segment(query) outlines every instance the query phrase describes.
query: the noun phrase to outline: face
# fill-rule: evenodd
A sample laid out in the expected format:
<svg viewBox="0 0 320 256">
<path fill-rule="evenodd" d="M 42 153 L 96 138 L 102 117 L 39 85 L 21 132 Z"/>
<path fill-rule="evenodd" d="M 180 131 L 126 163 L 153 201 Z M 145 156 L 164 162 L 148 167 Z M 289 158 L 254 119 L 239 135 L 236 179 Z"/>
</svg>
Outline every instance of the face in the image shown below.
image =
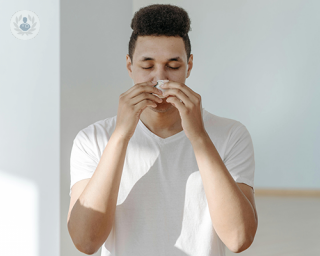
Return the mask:
<svg viewBox="0 0 320 256">
<path fill-rule="evenodd" d="M 181 37 L 151 36 L 139 36 L 137 40 L 135 50 L 133 54 L 133 65 L 128 54 L 126 55 L 127 68 L 130 76 L 135 84 L 149 81 L 166 80 L 178 82 L 184 84 L 186 79 L 190 74 L 192 68 L 193 56 L 191 53 L 189 61 L 187 63 L 187 56 L 183 40 Z M 157 108 L 147 107 L 157 112 L 165 112 L 174 107 L 171 104 L 166 102 L 164 97 L 162 103 L 157 103 Z"/>
</svg>

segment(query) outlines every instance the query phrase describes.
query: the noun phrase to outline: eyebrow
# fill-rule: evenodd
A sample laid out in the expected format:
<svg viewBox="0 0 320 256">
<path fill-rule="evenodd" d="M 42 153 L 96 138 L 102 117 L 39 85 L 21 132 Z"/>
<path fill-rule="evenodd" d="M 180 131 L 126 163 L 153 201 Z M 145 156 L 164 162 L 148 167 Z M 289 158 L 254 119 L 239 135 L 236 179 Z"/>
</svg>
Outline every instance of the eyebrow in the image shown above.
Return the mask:
<svg viewBox="0 0 320 256">
<path fill-rule="evenodd" d="M 142 61 L 155 60 L 154 58 L 148 57 L 143 57 L 138 61 Z M 178 57 L 168 59 L 167 61 L 178 61 L 178 62 L 183 60 L 178 56 Z"/>
</svg>

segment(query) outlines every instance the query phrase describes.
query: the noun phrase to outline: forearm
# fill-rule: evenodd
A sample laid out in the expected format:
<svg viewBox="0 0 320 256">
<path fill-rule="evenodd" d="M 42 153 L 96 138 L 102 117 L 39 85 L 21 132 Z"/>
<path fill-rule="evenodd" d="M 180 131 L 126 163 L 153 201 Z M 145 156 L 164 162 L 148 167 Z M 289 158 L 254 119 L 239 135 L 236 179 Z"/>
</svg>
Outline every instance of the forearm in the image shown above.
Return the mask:
<svg viewBox="0 0 320 256">
<path fill-rule="evenodd" d="M 198 165 L 204 188 L 212 221 L 213 226 L 220 238 L 229 249 L 232 248 L 233 252 L 237 250 L 248 243 L 248 240 L 253 240 L 257 226 L 255 219 L 255 212 L 250 202 L 242 192 L 234 180 L 225 166 L 219 154 L 207 133 L 201 136 L 197 141 L 192 142 L 193 147 Z"/>
<path fill-rule="evenodd" d="M 121 138 L 114 132 L 107 144 L 104 150 L 98 165 L 94 173 L 86 187 L 75 204 L 71 212 L 68 227 L 70 234 L 75 242 L 82 243 L 78 246 L 87 250 L 93 251 L 100 247 L 107 238 L 112 228 L 115 214 L 117 200 L 124 162 L 125 157 L 128 144 L 127 140 Z"/>
</svg>

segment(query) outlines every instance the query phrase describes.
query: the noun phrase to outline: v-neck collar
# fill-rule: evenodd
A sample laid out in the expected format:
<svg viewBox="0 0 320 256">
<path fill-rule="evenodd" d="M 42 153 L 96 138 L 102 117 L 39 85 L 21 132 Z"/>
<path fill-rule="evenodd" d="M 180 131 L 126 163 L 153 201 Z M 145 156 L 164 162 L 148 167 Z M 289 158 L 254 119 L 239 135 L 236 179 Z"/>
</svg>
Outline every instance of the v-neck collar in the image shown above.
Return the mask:
<svg viewBox="0 0 320 256">
<path fill-rule="evenodd" d="M 185 136 L 184 130 L 181 131 L 177 133 L 166 138 L 162 138 L 150 131 L 140 119 L 139 120 L 138 125 L 140 125 L 140 126 L 145 133 L 146 133 L 160 144 L 165 144 L 171 142 L 175 140 L 183 137 L 184 136 Z"/>
<path fill-rule="evenodd" d="M 186 137 L 184 130 L 181 131 L 177 133 L 166 138 L 162 138 L 150 131 L 143 122 L 142 122 L 139 117 L 139 121 L 138 124 L 146 134 L 150 135 L 149 136 L 155 140 L 160 144 L 165 144 L 174 141 L 183 137 Z M 202 108 L 202 115 L 204 116 L 204 108 Z M 204 119 L 204 117 L 202 118 Z"/>
</svg>

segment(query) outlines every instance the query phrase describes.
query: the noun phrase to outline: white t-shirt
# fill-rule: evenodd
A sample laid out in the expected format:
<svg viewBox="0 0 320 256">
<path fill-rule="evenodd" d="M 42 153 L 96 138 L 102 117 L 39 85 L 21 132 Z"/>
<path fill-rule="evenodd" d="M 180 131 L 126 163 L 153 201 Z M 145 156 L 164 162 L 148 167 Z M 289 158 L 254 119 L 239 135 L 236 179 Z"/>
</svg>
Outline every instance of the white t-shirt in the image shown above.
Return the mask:
<svg viewBox="0 0 320 256">
<path fill-rule="evenodd" d="M 139 120 L 134 134 L 129 141 L 126 153 L 117 202 L 114 225 L 108 238 L 102 247 L 102 256 L 164 256 L 177 256 L 181 255 L 204 256 L 225 256 L 225 246 L 216 233 L 212 223 L 202 181 L 199 170 L 191 143 L 183 131 L 167 138 L 161 138 L 153 133 Z M 249 133 L 245 126 L 238 121 L 217 116 L 203 109 L 203 118 L 205 128 L 216 148 L 226 167 L 236 182 L 246 184 L 254 188 L 254 177 L 255 165 L 253 144 Z M 70 164 L 71 181 L 70 188 L 78 181 L 91 177 L 95 171 L 104 149 L 116 126 L 116 116 L 96 122 L 81 130 L 74 140 L 71 153 Z"/>
</svg>

